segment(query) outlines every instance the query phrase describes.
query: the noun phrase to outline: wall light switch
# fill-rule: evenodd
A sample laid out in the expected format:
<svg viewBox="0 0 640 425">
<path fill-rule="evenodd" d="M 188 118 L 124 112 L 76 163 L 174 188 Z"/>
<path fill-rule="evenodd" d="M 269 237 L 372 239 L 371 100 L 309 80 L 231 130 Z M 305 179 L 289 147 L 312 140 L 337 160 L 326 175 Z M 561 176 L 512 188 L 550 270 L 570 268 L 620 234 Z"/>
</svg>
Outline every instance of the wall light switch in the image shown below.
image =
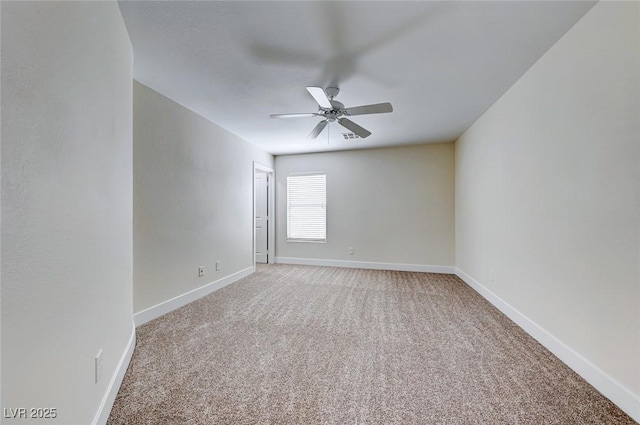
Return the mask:
<svg viewBox="0 0 640 425">
<path fill-rule="evenodd" d="M 94 360 L 94 365 L 95 383 L 98 383 L 101 376 L 102 376 L 103 372 L 103 362 L 102 349 L 100 349 Z"/>
<path fill-rule="evenodd" d="M 348 254 L 350 255 L 354 255 L 354 249 L 353 247 L 349 247 L 348 250 Z"/>
<path fill-rule="evenodd" d="M 221 269 L 221 261 L 216 261 L 216 271 L 220 271 Z"/>
</svg>

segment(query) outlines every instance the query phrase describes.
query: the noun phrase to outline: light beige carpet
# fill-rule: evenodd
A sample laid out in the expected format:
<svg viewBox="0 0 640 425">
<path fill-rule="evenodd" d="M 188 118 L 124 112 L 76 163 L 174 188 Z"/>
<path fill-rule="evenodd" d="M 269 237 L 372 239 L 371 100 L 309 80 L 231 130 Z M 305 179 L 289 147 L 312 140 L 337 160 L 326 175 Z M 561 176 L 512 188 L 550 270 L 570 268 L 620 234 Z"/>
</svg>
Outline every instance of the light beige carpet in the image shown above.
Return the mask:
<svg viewBox="0 0 640 425">
<path fill-rule="evenodd" d="M 455 276 L 436 274 L 266 264 L 248 277 L 139 328 L 135 352 L 107 424 L 501 424 L 629 424 L 636 423 Z"/>
</svg>

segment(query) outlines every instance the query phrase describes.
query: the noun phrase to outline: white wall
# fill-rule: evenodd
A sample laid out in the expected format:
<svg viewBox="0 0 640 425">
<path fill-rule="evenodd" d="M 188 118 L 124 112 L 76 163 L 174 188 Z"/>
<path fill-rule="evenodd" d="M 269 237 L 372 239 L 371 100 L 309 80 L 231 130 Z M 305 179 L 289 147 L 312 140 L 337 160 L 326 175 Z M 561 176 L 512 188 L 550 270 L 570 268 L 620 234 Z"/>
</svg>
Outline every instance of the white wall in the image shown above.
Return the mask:
<svg viewBox="0 0 640 425">
<path fill-rule="evenodd" d="M 276 213 L 277 223 L 276 254 L 279 259 L 312 259 L 420 265 L 425 266 L 454 266 L 454 144 L 448 143 L 395 148 L 360 150 L 276 157 Z M 324 171 L 327 175 L 327 244 L 286 242 L 286 178 L 289 173 Z M 348 255 L 348 247 L 354 247 L 354 255 Z"/>
<path fill-rule="evenodd" d="M 133 338 L 132 294 L 132 48 L 116 2 L 2 2 L 2 397 L 2 408 L 48 407 L 57 409 L 57 420 L 3 419 L 5 424 L 55 423 L 66 424 L 91 424 L 109 392 L 109 386 Z M 104 371 L 100 382 L 94 384 L 94 356 L 103 349 Z"/>
<path fill-rule="evenodd" d="M 640 199 L 640 3 L 601 2 L 595 6 L 459 139 L 456 145 L 456 263 L 460 269 L 576 353 L 627 391 L 628 401 L 636 397 L 636 421 L 640 416 Z M 495 270 L 495 281 L 490 278 L 490 269 Z"/>
<path fill-rule="evenodd" d="M 247 269 L 253 266 L 253 160 L 273 167 L 273 157 L 227 131 L 138 82 L 134 84 L 134 312 L 141 312 L 210 283 Z M 205 277 L 198 277 L 198 266 L 205 266 Z M 215 260 L 222 261 L 222 271 L 215 271 Z"/>
</svg>

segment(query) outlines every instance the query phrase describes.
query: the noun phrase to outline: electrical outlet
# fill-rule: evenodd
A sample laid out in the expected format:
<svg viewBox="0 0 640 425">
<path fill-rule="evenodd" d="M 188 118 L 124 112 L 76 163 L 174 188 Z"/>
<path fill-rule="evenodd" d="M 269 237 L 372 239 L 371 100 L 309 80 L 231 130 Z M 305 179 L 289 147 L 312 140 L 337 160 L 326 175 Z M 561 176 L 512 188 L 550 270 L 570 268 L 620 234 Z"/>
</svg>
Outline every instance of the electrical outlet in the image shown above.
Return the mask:
<svg viewBox="0 0 640 425">
<path fill-rule="evenodd" d="M 100 349 L 94 360 L 95 383 L 98 383 L 101 376 L 102 376 L 103 372 L 103 362 L 102 349 Z"/>
<path fill-rule="evenodd" d="M 350 255 L 354 255 L 354 249 L 353 247 L 349 247 L 348 250 L 348 254 Z"/>
<path fill-rule="evenodd" d="M 205 270 L 204 266 L 202 266 L 198 268 L 198 275 L 199 277 L 203 277 L 205 274 Z"/>
<path fill-rule="evenodd" d="M 220 271 L 221 269 L 221 261 L 216 261 L 215 268 L 216 266 L 216 271 Z"/>
</svg>

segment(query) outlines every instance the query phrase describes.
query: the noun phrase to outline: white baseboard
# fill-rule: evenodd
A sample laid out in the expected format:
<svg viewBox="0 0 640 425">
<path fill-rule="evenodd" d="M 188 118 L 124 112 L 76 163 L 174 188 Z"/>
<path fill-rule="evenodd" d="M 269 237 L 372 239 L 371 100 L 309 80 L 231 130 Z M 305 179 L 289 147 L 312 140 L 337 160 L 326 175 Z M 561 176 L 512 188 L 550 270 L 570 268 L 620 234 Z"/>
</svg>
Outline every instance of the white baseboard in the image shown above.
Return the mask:
<svg viewBox="0 0 640 425">
<path fill-rule="evenodd" d="M 414 264 L 392 263 L 371 262 L 319 259 L 300 258 L 290 257 L 275 257 L 276 263 L 286 264 L 305 265 L 339 267 L 364 269 L 387 270 L 400 271 L 423 272 L 449 274 L 455 274 L 455 266 L 424 265 Z"/>
<path fill-rule="evenodd" d="M 134 351 L 135 345 L 135 324 L 132 323 L 130 338 L 113 375 L 97 412 L 91 425 L 105 425 L 107 421 L 128 367 Z"/>
<path fill-rule="evenodd" d="M 581 376 L 590 384 L 636 421 L 640 423 L 640 397 L 632 392 L 609 375 L 583 357 L 509 304 L 487 288 L 457 267 L 456 275 L 492 304 L 568 366 Z"/>
<path fill-rule="evenodd" d="M 255 271 L 253 265 L 235 273 L 180 295 L 134 314 L 134 321 L 136 326 L 139 326 L 185 305 L 211 293 L 251 274 Z"/>
</svg>

